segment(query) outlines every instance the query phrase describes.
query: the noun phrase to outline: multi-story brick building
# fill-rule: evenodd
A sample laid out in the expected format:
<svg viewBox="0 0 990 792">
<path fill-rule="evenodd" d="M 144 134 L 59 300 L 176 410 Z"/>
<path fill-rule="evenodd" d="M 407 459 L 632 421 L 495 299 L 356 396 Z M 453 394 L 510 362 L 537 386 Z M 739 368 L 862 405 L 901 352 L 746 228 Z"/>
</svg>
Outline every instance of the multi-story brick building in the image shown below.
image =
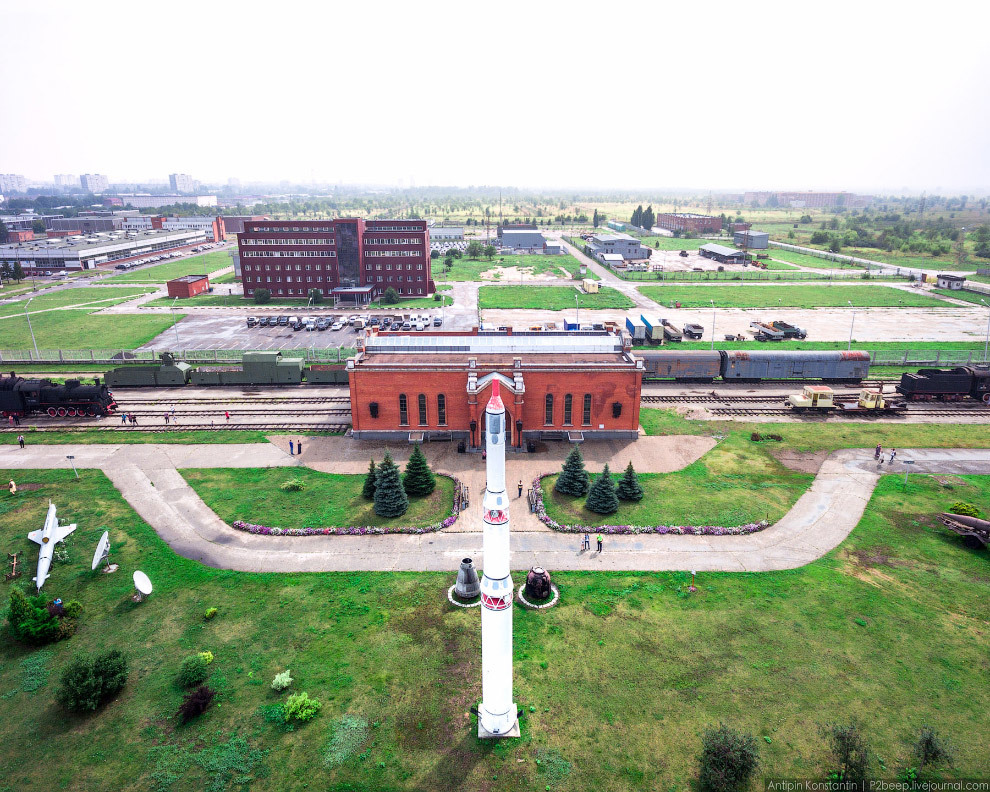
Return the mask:
<svg viewBox="0 0 990 792">
<path fill-rule="evenodd" d="M 256 288 L 268 289 L 274 297 L 305 297 L 313 288 L 338 302 L 365 304 L 375 299 L 389 287 L 394 288 L 400 297 L 419 297 L 431 294 L 436 290 L 430 274 L 430 242 L 426 220 L 364 220 L 357 217 L 333 220 L 270 220 L 245 222 L 243 232 L 238 237 L 238 251 L 245 298 L 252 298 Z"/>
<path fill-rule="evenodd" d="M 688 231 L 696 233 L 719 233 L 722 229 L 722 221 L 720 217 L 690 213 L 666 213 L 656 215 L 655 226 L 672 231 Z"/>
<path fill-rule="evenodd" d="M 483 414 L 493 380 L 499 380 L 507 412 L 506 445 L 522 450 L 530 440 L 636 439 L 638 433 L 643 363 L 632 355 L 629 337 L 606 332 L 577 335 L 551 332 L 519 333 L 475 330 L 471 333 L 422 332 L 411 334 L 369 332 L 357 356 L 347 361 L 353 433 L 356 438 L 394 440 L 457 439 L 474 448 L 485 446 Z"/>
</svg>

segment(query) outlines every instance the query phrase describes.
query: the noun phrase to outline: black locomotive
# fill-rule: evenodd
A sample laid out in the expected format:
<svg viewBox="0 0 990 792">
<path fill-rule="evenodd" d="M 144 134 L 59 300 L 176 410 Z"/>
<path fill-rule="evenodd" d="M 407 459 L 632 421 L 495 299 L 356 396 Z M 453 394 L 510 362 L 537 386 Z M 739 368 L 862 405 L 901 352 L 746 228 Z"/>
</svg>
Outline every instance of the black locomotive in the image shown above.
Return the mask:
<svg viewBox="0 0 990 792">
<path fill-rule="evenodd" d="M 67 380 L 63 386 L 46 379 L 26 379 L 11 373 L 9 377 L 0 376 L 0 414 L 5 418 L 12 415 L 21 417 L 38 412 L 46 412 L 50 417 L 107 416 L 113 413 L 117 406 L 112 394 L 105 384 L 84 385 L 78 380 Z"/>
<path fill-rule="evenodd" d="M 983 366 L 963 366 L 950 369 L 921 369 L 916 373 L 903 374 L 896 390 L 910 400 L 915 401 L 937 400 L 942 401 L 957 401 L 967 397 L 990 403 L 990 368 Z"/>
</svg>

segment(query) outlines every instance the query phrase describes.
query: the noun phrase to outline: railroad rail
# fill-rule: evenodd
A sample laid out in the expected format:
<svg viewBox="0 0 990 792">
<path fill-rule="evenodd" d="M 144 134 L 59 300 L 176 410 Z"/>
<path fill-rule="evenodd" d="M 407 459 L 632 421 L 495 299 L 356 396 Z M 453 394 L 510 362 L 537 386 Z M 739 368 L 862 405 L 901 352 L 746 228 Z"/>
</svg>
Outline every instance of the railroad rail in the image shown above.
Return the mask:
<svg viewBox="0 0 990 792">
<path fill-rule="evenodd" d="M 253 424 L 224 423 L 216 425 L 204 424 L 139 425 L 135 426 L 114 424 L 100 425 L 87 424 L 83 425 L 51 424 L 32 425 L 31 432 L 53 432 L 76 433 L 94 430 L 126 432 L 146 432 L 163 434 L 173 432 L 196 431 L 252 430 L 265 431 L 319 432 L 337 434 L 344 434 L 351 423 L 300 424 L 296 423 L 275 423 Z M 7 433 L 22 432 L 22 428 L 2 428 L 0 431 Z"/>
<path fill-rule="evenodd" d="M 844 413 L 840 410 L 812 411 L 801 415 L 823 415 L 835 414 L 859 417 L 888 417 L 895 415 L 899 417 L 916 416 L 935 416 L 944 417 L 965 415 L 970 416 L 990 417 L 990 409 L 978 408 L 913 409 L 909 406 L 905 411 L 898 413 L 887 413 L 878 410 L 874 412 L 866 411 L 850 413 Z M 791 408 L 727 407 L 714 407 L 707 410 L 710 414 L 720 416 L 748 416 L 795 415 L 795 411 Z"/>
<path fill-rule="evenodd" d="M 349 396 L 309 397 L 253 397 L 249 396 L 205 397 L 194 397 L 186 398 L 174 395 L 170 397 L 140 399 L 132 399 L 115 391 L 114 397 L 118 404 L 138 405 L 142 404 L 153 405 L 170 404 L 168 405 L 225 404 L 280 404 L 285 403 L 304 404 L 349 403 Z"/>
<path fill-rule="evenodd" d="M 253 416 L 257 415 L 294 416 L 318 415 L 337 416 L 350 416 L 352 411 L 348 408 L 331 408 L 329 409 L 314 410 L 298 409 L 280 409 L 276 410 L 266 409 L 239 409 L 229 410 L 232 416 Z M 212 417 L 223 416 L 225 410 L 187 410 L 177 409 L 174 413 L 170 410 L 134 410 L 128 409 L 120 411 L 139 418 L 145 416 L 153 418 L 167 415 L 182 418 L 199 416 Z"/>
</svg>

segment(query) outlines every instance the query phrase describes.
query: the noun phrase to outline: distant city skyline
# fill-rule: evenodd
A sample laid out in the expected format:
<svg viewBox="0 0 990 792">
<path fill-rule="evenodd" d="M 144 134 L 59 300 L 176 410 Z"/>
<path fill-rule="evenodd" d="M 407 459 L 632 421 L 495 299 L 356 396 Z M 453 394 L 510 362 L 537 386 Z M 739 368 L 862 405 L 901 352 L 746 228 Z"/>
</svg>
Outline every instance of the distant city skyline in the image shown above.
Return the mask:
<svg viewBox="0 0 990 792">
<path fill-rule="evenodd" d="M 25 74 L 0 83 L 0 171 L 51 181 L 55 174 L 104 173 L 114 182 L 156 184 L 181 169 L 203 184 L 269 182 L 392 185 L 514 185 L 524 189 L 813 190 L 890 194 L 914 192 L 981 195 L 990 191 L 990 104 L 980 99 L 990 81 L 990 51 L 981 40 L 990 17 L 988 4 L 925 6 L 869 4 L 823 9 L 776 2 L 680 6 L 633 3 L 619 9 L 506 2 L 495 10 L 433 2 L 415 5 L 386 1 L 372 12 L 358 5 L 283 4 L 275 14 L 268 4 L 175 1 L 164 14 L 158 6 L 108 0 L 95 15 L 90 6 L 56 0 L 47 4 L 3 4 L 0 21 L 7 34 L 0 58 L 4 75 Z M 84 75 L 96 37 L 108 47 L 140 46 L 132 75 L 74 92 L 69 76 Z M 167 64 L 167 92 L 140 76 L 140 62 Z M 354 32 L 326 46 L 327 29 Z M 220 79 L 212 64 L 227 64 L 237 76 Z M 107 114 L 107 104 L 122 102 L 126 93 L 126 112 Z M 46 101 L 36 88 L 56 90 L 59 101 Z M 178 56 L 180 52 L 209 53 L 208 59 Z"/>
</svg>

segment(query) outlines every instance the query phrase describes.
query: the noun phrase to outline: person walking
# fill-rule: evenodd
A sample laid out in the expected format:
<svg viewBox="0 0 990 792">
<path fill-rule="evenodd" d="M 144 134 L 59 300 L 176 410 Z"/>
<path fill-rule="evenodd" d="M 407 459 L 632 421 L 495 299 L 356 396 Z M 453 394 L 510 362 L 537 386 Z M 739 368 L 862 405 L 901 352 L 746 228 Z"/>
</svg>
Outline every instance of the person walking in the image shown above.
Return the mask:
<svg viewBox="0 0 990 792">
<path fill-rule="evenodd" d="M 123 412 L 121 416 L 121 423 L 122 425 L 126 425 L 128 420 L 127 412 Z"/>
<path fill-rule="evenodd" d="M 13 415 L 9 415 L 11 416 L 8 416 L 8 422 L 11 429 L 14 425 Z"/>
<path fill-rule="evenodd" d="M 518 493 L 517 497 L 521 497 L 522 496 L 523 488 L 523 481 L 519 479 L 518 486 Z"/>
<path fill-rule="evenodd" d="M 894 461 L 896 456 L 896 452 L 895 448 L 890 450 L 889 462 L 891 465 Z"/>
<path fill-rule="evenodd" d="M 880 443 L 879 442 L 876 446 L 875 453 L 875 460 L 880 458 L 880 457 L 882 453 L 882 447 Z"/>
<path fill-rule="evenodd" d="M 165 411 L 164 416 L 164 421 L 167 426 L 169 423 L 169 413 Z"/>
<path fill-rule="evenodd" d="M 600 532 L 597 536 L 597 549 L 598 553 L 603 553 L 603 536 Z"/>
<path fill-rule="evenodd" d="M 19 447 L 22 449 L 26 448 L 25 447 L 25 441 L 23 435 L 19 435 L 17 439 L 18 439 Z"/>
<path fill-rule="evenodd" d="M 227 423 L 229 423 L 230 418 L 230 414 L 229 411 L 225 411 L 225 418 Z"/>
<path fill-rule="evenodd" d="M 20 416 L 17 414 L 12 415 L 15 426 L 20 426 L 21 421 L 20 420 Z"/>
<path fill-rule="evenodd" d="M 295 445 L 293 440 L 289 440 L 290 450 L 290 455 L 294 455 L 295 453 Z"/>
<path fill-rule="evenodd" d="M 586 550 L 590 550 L 590 536 L 588 532 L 585 532 L 583 536 L 582 551 Z"/>
<path fill-rule="evenodd" d="M 130 419 L 132 425 L 136 426 L 138 423 L 137 416 L 133 414 L 131 414 Z"/>
<path fill-rule="evenodd" d="M 302 444 L 301 439 L 296 442 L 296 447 L 297 455 L 301 455 L 302 453 Z"/>
</svg>

